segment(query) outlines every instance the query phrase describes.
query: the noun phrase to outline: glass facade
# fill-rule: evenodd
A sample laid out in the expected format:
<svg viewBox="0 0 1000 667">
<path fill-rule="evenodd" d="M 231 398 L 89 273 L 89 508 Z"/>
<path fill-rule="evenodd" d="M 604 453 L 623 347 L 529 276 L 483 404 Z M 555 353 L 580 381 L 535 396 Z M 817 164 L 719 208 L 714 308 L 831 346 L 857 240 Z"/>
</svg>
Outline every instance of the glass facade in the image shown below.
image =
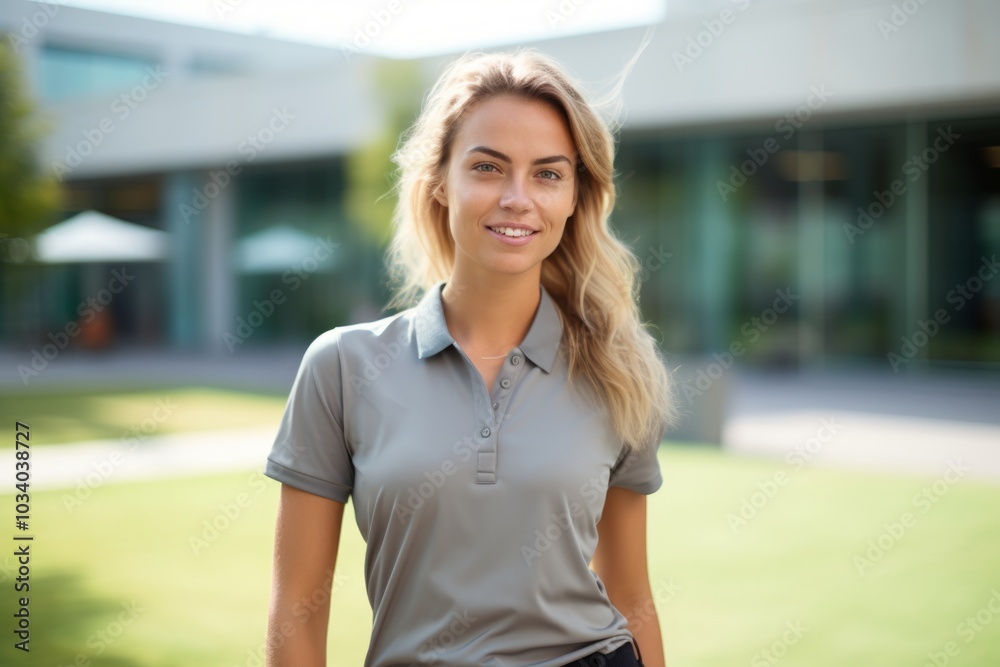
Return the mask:
<svg viewBox="0 0 1000 667">
<path fill-rule="evenodd" d="M 234 261 L 237 283 L 237 313 L 245 318 L 255 311 L 270 309 L 265 301 L 273 299 L 281 317 L 266 317 L 253 334 L 253 343 L 284 341 L 307 342 L 323 331 L 367 317 L 382 307 L 387 297 L 381 284 L 382 248 L 374 244 L 346 219 L 343 209 L 345 182 L 344 166 L 341 158 L 316 162 L 260 167 L 245 171 L 238 176 L 234 252 L 238 252 L 242 244 L 257 238 L 273 238 L 283 249 L 272 248 L 269 266 L 242 267 Z"/>
<path fill-rule="evenodd" d="M 44 103 L 53 103 L 72 98 L 124 90 L 141 83 L 149 67 L 155 66 L 156 61 L 150 58 L 53 45 L 47 45 L 39 49 L 37 60 L 38 91 Z"/>
<path fill-rule="evenodd" d="M 953 365 L 1000 363 L 1000 275 L 993 259 L 1000 251 L 1000 117 L 952 118 L 944 116 L 906 123 L 820 125 L 816 121 L 788 137 L 780 132 L 686 137 L 663 133 L 625 133 L 619 149 L 619 202 L 614 221 L 641 259 L 656 267 L 652 253 L 669 255 L 660 266 L 644 273 L 642 304 L 647 318 L 658 327 L 664 348 L 683 353 L 721 353 L 738 343 L 745 359 L 767 364 L 817 367 L 858 363 L 887 363 L 895 371 L 929 362 Z"/>
</svg>

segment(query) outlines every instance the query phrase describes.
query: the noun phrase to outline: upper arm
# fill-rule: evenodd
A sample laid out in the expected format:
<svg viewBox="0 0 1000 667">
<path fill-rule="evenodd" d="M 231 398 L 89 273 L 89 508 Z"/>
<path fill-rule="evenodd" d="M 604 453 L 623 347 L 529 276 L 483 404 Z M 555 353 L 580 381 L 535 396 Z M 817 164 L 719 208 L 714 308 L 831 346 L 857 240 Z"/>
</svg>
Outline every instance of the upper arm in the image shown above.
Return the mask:
<svg viewBox="0 0 1000 667">
<path fill-rule="evenodd" d="M 342 504 L 346 503 L 352 491 L 354 474 L 351 449 L 345 429 L 344 408 L 344 388 L 340 357 L 341 351 L 340 329 L 333 329 L 316 338 L 305 352 L 290 393 L 272 448 L 265 465 L 264 474 L 283 483 Z"/>
<path fill-rule="evenodd" d="M 275 592 L 280 594 L 295 593 L 304 593 L 310 596 L 318 587 L 330 591 L 338 551 L 345 504 L 307 492 L 287 484 L 282 484 L 276 520 L 273 567 Z"/>
<path fill-rule="evenodd" d="M 621 609 L 626 607 L 626 601 L 650 594 L 647 560 L 646 495 L 621 487 L 609 487 L 601 519 L 597 524 L 598 543 L 591 566 L 604 583 L 612 604 Z"/>
<path fill-rule="evenodd" d="M 269 641 L 273 643 L 268 664 L 320 665 L 324 663 L 330 608 L 330 598 L 340 540 L 341 527 L 345 504 L 282 483 L 275 530 L 269 615 Z"/>
</svg>

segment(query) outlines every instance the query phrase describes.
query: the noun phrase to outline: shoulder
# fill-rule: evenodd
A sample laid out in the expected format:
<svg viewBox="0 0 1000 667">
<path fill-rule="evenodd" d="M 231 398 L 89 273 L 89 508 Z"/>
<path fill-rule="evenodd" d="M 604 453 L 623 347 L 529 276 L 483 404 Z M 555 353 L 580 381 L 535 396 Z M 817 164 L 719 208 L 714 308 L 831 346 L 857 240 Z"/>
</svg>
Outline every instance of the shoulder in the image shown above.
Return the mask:
<svg viewBox="0 0 1000 667">
<path fill-rule="evenodd" d="M 336 362 L 340 363 L 361 357 L 369 358 L 374 354 L 393 352 L 397 356 L 402 347 L 409 344 L 412 318 L 412 308 L 374 321 L 337 326 L 317 336 L 310 344 L 305 354 L 307 360 L 322 363 Z"/>
</svg>

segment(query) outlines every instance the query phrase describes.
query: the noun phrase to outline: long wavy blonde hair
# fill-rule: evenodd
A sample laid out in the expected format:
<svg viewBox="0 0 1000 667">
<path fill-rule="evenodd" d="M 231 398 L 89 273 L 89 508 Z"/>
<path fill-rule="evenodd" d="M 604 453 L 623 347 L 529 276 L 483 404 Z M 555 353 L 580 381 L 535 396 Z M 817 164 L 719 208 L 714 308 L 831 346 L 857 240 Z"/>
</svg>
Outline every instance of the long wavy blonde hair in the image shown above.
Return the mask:
<svg viewBox="0 0 1000 667">
<path fill-rule="evenodd" d="M 468 54 L 451 63 L 428 93 L 418 118 L 402 138 L 392 160 L 399 166 L 398 199 L 394 217 L 395 232 L 386 257 L 396 293 L 388 307 L 405 307 L 417 301 L 419 293 L 451 275 L 455 259 L 455 245 L 449 229 L 448 212 L 432 195 L 446 172 L 451 145 L 463 118 L 475 104 L 502 94 L 547 102 L 564 113 L 579 157 L 577 205 L 554 252 L 542 262 L 541 281 L 559 307 L 563 326 L 562 350 L 566 353 L 570 383 L 578 374 L 604 403 L 620 441 L 633 450 L 658 445 L 666 427 L 673 423 L 676 413 L 672 385 L 656 344 L 642 322 L 638 305 L 639 259 L 609 230 L 608 219 L 617 197 L 613 180 L 614 133 L 557 62 L 533 49 L 519 49 L 508 53 Z"/>
</svg>

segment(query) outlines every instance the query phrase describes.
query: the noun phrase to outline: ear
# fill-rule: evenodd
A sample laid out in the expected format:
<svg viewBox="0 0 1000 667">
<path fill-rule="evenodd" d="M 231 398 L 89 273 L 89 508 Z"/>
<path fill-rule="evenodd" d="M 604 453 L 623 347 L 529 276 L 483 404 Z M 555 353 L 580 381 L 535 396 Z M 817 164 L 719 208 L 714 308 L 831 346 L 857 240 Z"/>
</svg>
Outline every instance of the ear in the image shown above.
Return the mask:
<svg viewBox="0 0 1000 667">
<path fill-rule="evenodd" d="M 445 182 L 443 178 L 432 192 L 433 196 L 443 208 L 448 208 L 448 201 L 445 189 Z"/>
</svg>

